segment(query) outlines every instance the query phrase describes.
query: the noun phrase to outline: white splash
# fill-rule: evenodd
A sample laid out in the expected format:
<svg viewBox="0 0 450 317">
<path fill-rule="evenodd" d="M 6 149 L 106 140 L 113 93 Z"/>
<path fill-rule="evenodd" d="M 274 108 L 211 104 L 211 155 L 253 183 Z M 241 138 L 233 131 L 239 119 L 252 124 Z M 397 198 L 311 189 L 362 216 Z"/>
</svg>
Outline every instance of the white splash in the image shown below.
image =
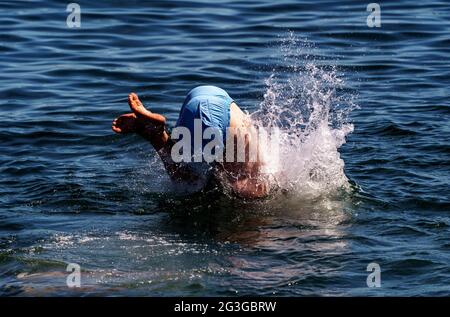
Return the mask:
<svg viewBox="0 0 450 317">
<path fill-rule="evenodd" d="M 276 127 L 281 130 L 279 154 L 278 159 L 268 157 L 266 162 L 277 162 L 277 166 L 270 166 L 268 170 L 277 170 L 274 174 L 274 182 L 279 188 L 301 194 L 302 197 L 316 197 L 350 185 L 344 171 L 344 163 L 337 149 L 345 143 L 345 137 L 353 131 L 353 125 L 347 122 L 347 117 L 350 111 L 355 108 L 352 95 L 343 93 L 344 83 L 335 66 L 321 65 L 315 57 L 309 54 L 315 48 L 308 42 L 299 40 L 292 32 L 287 39 L 283 40 L 281 48 L 283 59 L 281 64 L 266 81 L 267 89 L 258 110 L 251 115 L 257 125 L 267 127 Z"/>
</svg>

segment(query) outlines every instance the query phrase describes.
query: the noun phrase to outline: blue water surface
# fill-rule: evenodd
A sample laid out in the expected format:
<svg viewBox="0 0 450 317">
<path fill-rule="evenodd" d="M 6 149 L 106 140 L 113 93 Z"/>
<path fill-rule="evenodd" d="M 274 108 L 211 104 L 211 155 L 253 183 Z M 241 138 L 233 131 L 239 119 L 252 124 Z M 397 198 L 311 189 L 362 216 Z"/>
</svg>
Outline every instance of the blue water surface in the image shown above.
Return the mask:
<svg viewBox="0 0 450 317">
<path fill-rule="evenodd" d="M 164 295 L 203 296 L 214 295 L 371 296 L 450 295 L 450 93 L 450 5 L 448 1 L 381 1 L 381 27 L 367 27 L 367 1 L 242 1 L 238 0 L 212 1 L 77 1 L 81 8 L 81 28 L 69 28 L 66 23 L 68 1 L 13 1 L 0 2 L 0 294 L 26 296 L 77 295 Z M 345 90 L 356 97 L 359 108 L 349 114 L 355 128 L 340 151 L 353 190 L 342 194 L 326 209 L 321 201 L 286 200 L 247 202 L 214 192 L 185 197 L 174 192 L 152 147 L 137 136 L 116 136 L 110 129 L 112 119 L 127 110 L 127 94 L 136 91 L 148 107 L 167 116 L 169 126 L 174 124 L 186 93 L 200 83 L 221 86 L 247 111 L 256 111 L 267 89 L 264 82 L 280 64 L 279 44 L 289 31 L 315 45 L 317 57 L 323 65 L 337 65 L 346 83 Z M 81 288 L 67 288 L 67 264 L 78 263 L 82 269 Z M 377 262 L 381 269 L 381 288 L 367 288 L 367 264 Z"/>
</svg>

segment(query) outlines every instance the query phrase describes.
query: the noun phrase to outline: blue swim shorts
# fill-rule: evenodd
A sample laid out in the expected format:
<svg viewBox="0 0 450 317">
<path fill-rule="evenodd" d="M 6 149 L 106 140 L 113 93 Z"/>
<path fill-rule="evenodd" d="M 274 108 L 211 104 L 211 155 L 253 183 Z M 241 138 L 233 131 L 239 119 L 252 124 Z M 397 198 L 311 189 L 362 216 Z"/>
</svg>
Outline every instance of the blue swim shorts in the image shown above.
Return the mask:
<svg viewBox="0 0 450 317">
<path fill-rule="evenodd" d="M 218 129 L 222 135 L 223 144 L 225 144 L 227 128 L 230 126 L 230 106 L 233 100 L 224 89 L 214 86 L 198 86 L 190 91 L 187 96 L 180 111 L 179 117 L 175 127 L 187 127 L 191 133 L 191 137 L 192 143 L 194 138 L 194 119 L 201 119 L 202 135 L 206 128 L 210 127 Z M 203 140 L 203 146 L 209 142 L 209 140 Z"/>
</svg>

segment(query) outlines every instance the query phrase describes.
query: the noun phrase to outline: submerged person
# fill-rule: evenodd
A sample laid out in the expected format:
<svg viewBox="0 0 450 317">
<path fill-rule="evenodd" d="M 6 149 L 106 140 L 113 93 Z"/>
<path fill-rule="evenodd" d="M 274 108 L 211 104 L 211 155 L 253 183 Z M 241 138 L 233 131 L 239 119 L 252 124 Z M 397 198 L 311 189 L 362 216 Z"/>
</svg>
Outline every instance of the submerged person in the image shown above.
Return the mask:
<svg viewBox="0 0 450 317">
<path fill-rule="evenodd" d="M 248 152 L 250 145 L 250 134 L 240 132 L 251 130 L 253 125 L 250 119 L 238 106 L 225 90 L 214 86 L 200 86 L 191 90 L 186 97 L 182 107 L 175 127 L 183 127 L 188 129 L 192 136 L 195 134 L 195 121 L 201 121 L 201 133 L 208 128 L 216 128 L 222 135 L 224 152 L 233 150 L 233 158 L 231 162 L 226 160 L 222 162 L 218 161 L 211 163 L 213 176 L 221 179 L 236 195 L 247 198 L 257 198 L 266 196 L 269 192 L 269 183 L 262 175 L 261 171 L 263 163 L 260 157 L 255 161 L 250 160 Z M 166 128 L 166 120 L 164 116 L 147 110 L 134 92 L 128 96 L 128 102 L 132 112 L 120 116 L 113 121 L 112 126 L 113 131 L 120 134 L 131 133 L 136 133 L 151 143 L 161 158 L 167 172 L 173 181 L 191 183 L 195 182 L 201 177 L 191 163 L 176 162 L 172 156 L 172 150 L 176 142 L 171 137 Z M 244 161 L 238 161 L 235 156 L 237 144 L 246 145 Z M 231 130 L 231 137 L 235 141 L 233 149 L 226 149 L 226 139 Z M 245 138 L 244 142 L 239 142 L 238 138 Z"/>
</svg>

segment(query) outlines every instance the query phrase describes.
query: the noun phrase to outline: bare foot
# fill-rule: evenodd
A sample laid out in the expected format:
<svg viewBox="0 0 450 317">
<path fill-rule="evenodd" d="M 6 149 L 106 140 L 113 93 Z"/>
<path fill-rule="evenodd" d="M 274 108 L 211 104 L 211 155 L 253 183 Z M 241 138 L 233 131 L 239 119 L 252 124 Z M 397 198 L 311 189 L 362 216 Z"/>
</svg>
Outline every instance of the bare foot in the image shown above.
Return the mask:
<svg viewBox="0 0 450 317">
<path fill-rule="evenodd" d="M 136 128 L 136 123 L 137 119 L 135 114 L 133 113 L 127 113 L 129 114 L 124 114 L 115 119 L 112 124 L 112 130 L 117 133 L 132 133 L 136 132 L 137 126 Z"/>
<path fill-rule="evenodd" d="M 143 129 L 157 131 L 164 127 L 165 123 L 165 117 L 161 115 L 153 113 L 146 109 L 135 93 L 131 93 L 128 97 L 128 102 L 131 109 L 133 113 L 124 114 L 120 116 L 114 120 L 112 126 L 112 130 L 117 133 L 127 133 L 144 132 Z"/>
<path fill-rule="evenodd" d="M 153 113 L 145 108 L 144 106 L 135 93 L 130 93 L 128 97 L 128 102 L 131 109 L 136 115 L 137 117 L 150 120 L 153 124 L 158 125 L 165 125 L 165 121 L 166 121 L 165 117 L 159 114 Z"/>
<path fill-rule="evenodd" d="M 128 102 L 133 113 L 123 114 L 113 121 L 112 130 L 117 133 L 137 133 L 149 141 L 150 141 L 157 151 L 166 145 L 166 144 L 170 138 L 165 129 L 165 124 L 166 120 L 164 116 L 152 112 L 146 109 L 135 93 L 131 93 L 128 97 Z"/>
</svg>

